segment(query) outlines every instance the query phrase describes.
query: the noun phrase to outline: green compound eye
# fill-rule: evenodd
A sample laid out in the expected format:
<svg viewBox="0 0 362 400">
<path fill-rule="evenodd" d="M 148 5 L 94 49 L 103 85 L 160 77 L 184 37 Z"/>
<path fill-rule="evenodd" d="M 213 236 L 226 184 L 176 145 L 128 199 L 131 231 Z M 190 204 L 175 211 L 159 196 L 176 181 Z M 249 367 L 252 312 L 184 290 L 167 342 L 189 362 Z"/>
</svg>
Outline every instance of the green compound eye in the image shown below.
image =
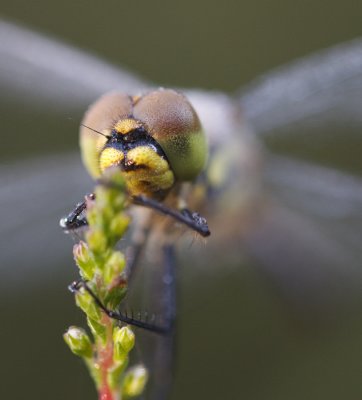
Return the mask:
<svg viewBox="0 0 362 400">
<path fill-rule="evenodd" d="M 132 97 L 123 94 L 113 93 L 105 95 L 92 105 L 85 115 L 80 132 L 80 141 L 83 161 L 91 176 L 97 178 L 101 176 L 105 168 L 117 165 L 122 169 L 126 179 L 128 189 L 131 195 L 137 195 L 144 194 L 151 197 L 163 198 L 176 182 L 190 181 L 195 179 L 202 170 L 206 162 L 208 152 L 206 139 L 198 117 L 190 102 L 181 94 L 173 90 L 165 89 L 160 89 L 138 97 Z M 94 130 L 108 136 L 97 135 Z M 120 154 L 116 157 L 110 157 L 110 154 Z"/>
<path fill-rule="evenodd" d="M 143 122 L 147 128 L 149 133 L 159 144 L 165 153 L 177 180 L 182 181 L 187 181 L 195 179 L 205 166 L 208 152 L 206 139 L 198 117 L 194 109 L 185 96 L 173 90 L 166 89 L 155 91 L 145 95 L 138 100 L 134 107 L 133 115 L 137 119 Z"/>
</svg>

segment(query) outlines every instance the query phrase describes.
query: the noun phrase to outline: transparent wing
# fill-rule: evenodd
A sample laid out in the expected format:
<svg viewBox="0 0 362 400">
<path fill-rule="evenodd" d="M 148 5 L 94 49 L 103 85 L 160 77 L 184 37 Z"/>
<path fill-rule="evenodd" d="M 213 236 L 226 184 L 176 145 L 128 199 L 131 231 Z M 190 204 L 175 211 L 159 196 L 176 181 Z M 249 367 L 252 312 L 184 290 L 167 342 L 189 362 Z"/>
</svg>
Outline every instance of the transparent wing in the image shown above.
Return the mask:
<svg viewBox="0 0 362 400">
<path fill-rule="evenodd" d="M 308 126 L 313 128 L 337 125 L 337 127 L 361 128 L 362 122 L 362 116 L 360 109 L 362 94 L 362 39 L 356 39 L 348 43 L 344 43 L 298 60 L 267 73 L 242 89 L 239 100 L 243 113 L 258 134 L 266 135 L 288 129 L 302 123 L 304 128 Z"/>
<path fill-rule="evenodd" d="M 336 303 L 359 292 L 362 279 L 361 250 L 362 228 L 362 183 L 360 179 L 333 169 L 281 157 L 271 156 L 266 158 L 265 169 L 266 190 L 270 201 L 256 226 L 245 239 L 249 251 L 257 261 L 262 271 L 287 297 L 299 305 L 315 307 L 324 304 Z M 317 151 L 324 160 L 341 165 L 348 163 L 348 167 L 360 173 L 360 158 L 355 151 L 361 144 L 361 117 L 360 108 L 362 101 L 362 41 L 357 39 L 304 58 L 270 72 L 256 80 L 241 92 L 239 99 L 242 114 L 258 135 L 268 139 L 268 144 L 274 144 L 270 140 L 278 139 L 290 149 L 294 148 L 297 154 L 308 157 Z"/>
<path fill-rule="evenodd" d="M 265 177 L 268 191 L 271 201 L 261 215 L 257 225 L 245 237 L 249 252 L 259 263 L 261 270 L 281 291 L 290 300 L 302 307 L 317 308 L 332 304 L 339 305 L 347 299 L 352 300 L 360 291 L 362 280 L 362 179 L 335 170 L 285 158 L 273 156 L 268 160 Z"/>
<path fill-rule="evenodd" d="M 360 127 L 362 120 L 359 105 L 362 94 L 362 41 L 357 39 L 301 59 L 267 73 L 242 89 L 239 99 L 243 114 L 258 134 L 267 134 L 301 122 L 305 125 L 325 125 L 337 124 L 344 127 L 349 126 Z M 86 105 L 104 92 L 117 89 L 128 92 L 143 90 L 148 84 L 132 73 L 111 65 L 87 53 L 8 22 L 0 19 L 0 34 L 3 39 L 0 43 L 0 81 L 4 96 L 13 97 L 32 106 L 38 102 L 44 107 L 57 105 L 60 111 Z"/>
<path fill-rule="evenodd" d="M 96 98 L 107 91 L 118 90 L 132 93 L 148 87 L 145 82 L 131 73 L 102 61 L 98 58 L 80 50 L 8 22 L 0 20 L 0 83 L 2 90 L 2 96 L 9 98 L 14 98 L 23 103 L 56 109 L 62 112 L 86 106 Z"/>
<path fill-rule="evenodd" d="M 362 179 L 336 170 L 290 159 L 285 157 L 271 156 L 268 162 L 268 168 L 265 173 L 271 192 L 278 196 L 281 202 L 292 205 L 300 211 L 318 221 L 328 223 L 328 232 L 337 237 L 339 241 L 343 242 L 343 238 L 354 244 L 357 250 L 362 251 L 362 231 L 361 227 L 362 221 Z M 349 233 L 343 227 L 348 227 Z"/>
<path fill-rule="evenodd" d="M 24 162 L 13 163 L 1 168 L 0 173 L 1 188 L 0 193 L 0 205 L 2 222 L 0 228 L 0 268 L 2 277 L 0 286 L 3 295 L 7 294 L 11 295 L 15 287 L 22 290 L 34 289 L 41 286 L 46 282 L 67 273 L 63 265 L 72 265 L 69 251 L 70 239 L 64 235 L 59 226 L 59 218 L 72 209 L 77 201 L 81 200 L 85 194 L 91 192 L 93 185 L 82 166 L 78 155 L 69 154 L 40 158 Z"/>
<path fill-rule="evenodd" d="M 257 261 L 264 275 L 272 281 L 288 299 L 299 305 L 314 307 L 325 304 L 339 304 L 342 298 L 351 298 L 359 292 L 362 280 L 361 252 L 362 226 L 362 179 L 335 170 L 282 157 L 268 156 L 265 161 L 265 181 L 269 202 L 258 223 L 245 239 L 249 252 Z M 317 155 L 332 165 L 343 165 L 359 173 L 361 164 L 358 154 L 362 138 L 360 134 L 362 120 L 360 110 L 362 98 L 362 39 L 356 39 L 301 59 L 261 76 L 241 91 L 238 103 L 244 116 L 259 136 L 266 140 L 268 145 L 282 144 L 281 150 L 312 158 Z"/>
</svg>

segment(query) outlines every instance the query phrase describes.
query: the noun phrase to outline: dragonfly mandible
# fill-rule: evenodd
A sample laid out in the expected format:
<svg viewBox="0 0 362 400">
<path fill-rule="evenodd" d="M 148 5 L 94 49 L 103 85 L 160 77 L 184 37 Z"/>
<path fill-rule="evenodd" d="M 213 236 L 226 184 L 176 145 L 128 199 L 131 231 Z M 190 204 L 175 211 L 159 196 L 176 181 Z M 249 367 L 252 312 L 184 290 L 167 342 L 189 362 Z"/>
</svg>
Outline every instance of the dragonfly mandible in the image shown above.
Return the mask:
<svg viewBox="0 0 362 400">
<path fill-rule="evenodd" d="M 287 297 L 300 304 L 331 301 L 330 287 L 336 287 L 342 296 L 358 281 L 361 250 L 362 185 L 360 179 L 336 170 L 273 155 L 263 147 L 261 139 L 267 138 L 279 130 L 287 130 L 300 124 L 304 126 L 340 124 L 340 126 L 361 126 L 361 117 L 357 106 L 361 98 L 361 42 L 357 41 L 323 52 L 265 76 L 233 98 L 221 93 L 190 90 L 184 91 L 198 113 L 210 140 L 210 145 L 217 150 L 221 174 L 215 178 L 220 188 L 201 213 L 213 216 L 208 218 L 213 234 L 204 258 L 206 264 L 217 255 L 218 242 L 235 249 L 228 255 L 241 253 L 240 242 L 257 261 L 262 269 Z M 2 36 L 8 39 L 1 42 L 1 83 L 9 96 L 43 107 L 55 106 L 64 114 L 76 108 L 84 107 L 106 91 L 118 89 L 128 93 L 137 93 L 153 86 L 134 76 L 75 49 L 3 21 L 0 27 Z M 47 216 L 62 213 L 64 209 L 64 194 L 71 187 L 80 194 L 89 190 L 87 179 L 73 156 L 59 158 L 53 157 L 36 162 L 19 163 L 3 169 L 2 175 L 8 184 L 8 192 L 3 191 L 2 208 L 4 215 L 2 229 L 8 239 L 13 232 L 26 244 L 25 251 L 18 255 L 18 265 L 24 264 L 24 258 L 38 257 L 34 253 L 34 240 L 44 240 L 44 226 L 49 223 Z M 37 201 L 28 201 L 23 211 L 12 200 L 12 193 L 16 192 L 18 197 L 32 199 L 31 189 L 38 188 Z M 1 253 L 6 263 L 13 248 L 9 240 L 9 246 Z M 61 252 L 55 239 L 48 253 Z M 43 251 L 41 266 L 51 257 Z M 14 270 L 9 270 L 10 279 L 17 276 Z M 21 179 L 10 179 L 19 175 L 21 170 Z M 46 209 L 45 205 L 51 204 L 51 209 Z M 343 281 L 348 286 L 338 285 Z"/>
</svg>

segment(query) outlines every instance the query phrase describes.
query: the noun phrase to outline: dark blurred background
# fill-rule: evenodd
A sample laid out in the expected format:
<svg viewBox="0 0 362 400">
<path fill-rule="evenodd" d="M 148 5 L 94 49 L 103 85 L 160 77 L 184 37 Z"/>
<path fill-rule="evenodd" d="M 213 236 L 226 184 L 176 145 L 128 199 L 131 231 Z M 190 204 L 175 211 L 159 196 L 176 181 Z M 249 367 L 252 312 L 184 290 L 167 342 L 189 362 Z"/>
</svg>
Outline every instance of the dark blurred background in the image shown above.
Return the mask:
<svg viewBox="0 0 362 400">
<path fill-rule="evenodd" d="M 91 52 L 163 86 L 199 87 L 233 92 L 260 74 L 298 57 L 361 35 L 362 5 L 355 1 L 315 1 L 293 2 L 284 0 L 268 1 L 228 1 L 215 4 L 206 1 L 102 2 L 68 1 L 56 2 L 14 0 L 2 2 L 1 10 L 3 17 Z M 197 271 L 187 272 L 187 264 L 182 269 L 182 283 L 177 377 L 172 399 L 286 399 L 361 399 L 362 339 L 361 303 L 357 301 L 347 307 L 333 305 L 328 310 L 310 315 L 298 312 L 250 263 L 238 259 L 220 267 L 222 272 Z M 69 253 L 41 268 L 30 260 L 7 285 L 7 275 L 2 278 L 0 338 L 3 348 L 2 352 L 0 397 L 5 399 L 93 399 L 96 395 L 84 366 L 68 350 L 62 340 L 62 333 L 70 324 L 82 324 L 82 317 L 66 287 L 76 276 L 71 255 L 72 240 L 59 234 L 58 241 L 69 244 Z M 1 165 L 10 169 L 13 161 L 78 150 L 77 131 L 82 109 L 70 114 L 44 112 L 41 108 L 30 109 L 23 103 L 2 96 L 0 100 L 2 127 Z M 64 211 L 59 210 L 59 217 L 80 198 L 70 193 L 64 201 Z M 354 160 L 344 154 L 343 168 L 357 172 Z M 331 164 L 334 159 L 328 156 L 319 163 Z M 19 251 L 28 244 L 18 241 Z M 1 263 L 8 268 L 12 261 L 6 260 Z M 335 166 L 341 166 L 335 154 Z M 0 239 L 6 243 L 6 235 Z"/>
</svg>

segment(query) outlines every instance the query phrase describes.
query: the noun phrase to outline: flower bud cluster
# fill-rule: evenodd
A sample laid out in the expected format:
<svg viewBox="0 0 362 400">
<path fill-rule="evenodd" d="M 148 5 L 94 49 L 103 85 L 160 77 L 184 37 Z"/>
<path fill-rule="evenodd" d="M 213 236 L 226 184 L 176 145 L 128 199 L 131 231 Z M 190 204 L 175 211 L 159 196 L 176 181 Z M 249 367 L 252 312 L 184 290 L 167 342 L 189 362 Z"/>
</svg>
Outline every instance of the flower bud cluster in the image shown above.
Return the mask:
<svg viewBox="0 0 362 400">
<path fill-rule="evenodd" d="M 95 199 L 87 199 L 87 219 L 89 226 L 85 234 L 85 241 L 81 241 L 73 247 L 74 258 L 79 270 L 82 281 L 105 307 L 110 310 L 115 311 L 126 294 L 127 288 L 127 282 L 123 274 L 126 262 L 123 253 L 114 249 L 117 243 L 126 232 L 130 218 L 124 212 L 127 199 L 123 179 L 119 171 L 111 171 L 104 177 L 108 184 L 96 186 Z M 129 326 L 120 327 L 118 322 L 108 317 L 99 306 L 93 297 L 83 285 L 79 285 L 75 293 L 76 303 L 86 315 L 88 325 L 92 334 L 92 340 L 83 329 L 71 326 L 64 335 L 64 339 L 71 351 L 78 356 L 83 358 L 94 380 L 101 399 L 104 393 L 112 393 L 112 399 L 135 397 L 142 393 L 147 381 L 147 370 L 142 366 L 128 368 L 129 354 L 135 343 L 135 335 Z"/>
</svg>

